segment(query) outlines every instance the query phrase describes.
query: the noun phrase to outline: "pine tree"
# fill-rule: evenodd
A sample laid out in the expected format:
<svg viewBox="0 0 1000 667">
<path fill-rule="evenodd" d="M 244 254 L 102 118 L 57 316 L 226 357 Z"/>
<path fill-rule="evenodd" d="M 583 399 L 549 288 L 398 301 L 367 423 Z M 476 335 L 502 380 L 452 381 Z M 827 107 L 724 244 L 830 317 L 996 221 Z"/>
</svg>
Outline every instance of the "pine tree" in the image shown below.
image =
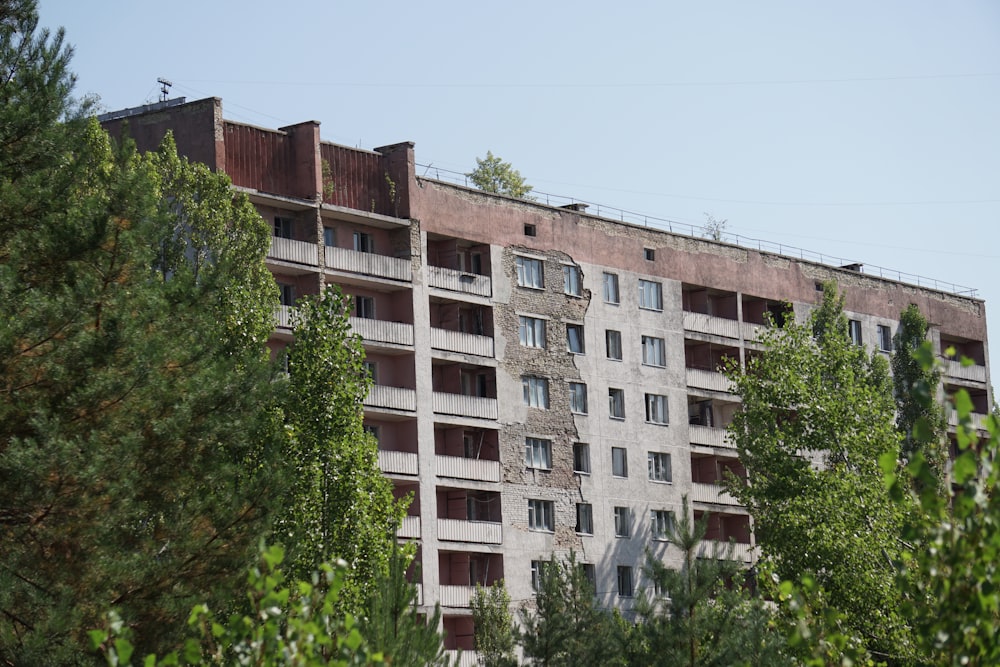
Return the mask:
<svg viewBox="0 0 1000 667">
<path fill-rule="evenodd" d="M 517 664 L 514 654 L 515 647 L 514 622 L 510 609 L 510 598 L 503 581 L 502 579 L 487 588 L 477 584 L 471 603 L 475 628 L 475 644 L 481 667 L 512 667 Z"/>
</svg>

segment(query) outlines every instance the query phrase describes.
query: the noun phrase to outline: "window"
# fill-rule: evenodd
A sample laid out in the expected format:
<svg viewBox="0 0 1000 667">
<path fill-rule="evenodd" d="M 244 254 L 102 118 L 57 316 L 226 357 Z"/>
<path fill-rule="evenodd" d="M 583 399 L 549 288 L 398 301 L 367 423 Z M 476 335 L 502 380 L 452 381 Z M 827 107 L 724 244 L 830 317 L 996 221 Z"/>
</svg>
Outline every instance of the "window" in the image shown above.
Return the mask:
<svg viewBox="0 0 1000 667">
<path fill-rule="evenodd" d="M 652 539 L 660 541 L 669 540 L 674 531 L 675 523 L 674 512 L 666 510 L 652 510 L 650 515 L 651 523 L 651 531 Z"/>
<path fill-rule="evenodd" d="M 544 439 L 529 437 L 525 439 L 525 464 L 527 468 L 542 469 L 546 470 L 551 469 L 551 441 Z"/>
<path fill-rule="evenodd" d="M 650 481 L 663 482 L 672 482 L 671 467 L 671 459 L 669 453 L 648 452 L 648 476 Z"/>
<path fill-rule="evenodd" d="M 589 444 L 583 443 L 573 443 L 573 470 L 575 473 L 590 474 L 590 457 Z"/>
<path fill-rule="evenodd" d="M 849 332 L 852 343 L 859 346 L 863 344 L 861 326 L 861 322 L 857 320 L 849 320 Z"/>
<path fill-rule="evenodd" d="M 278 284 L 279 290 L 279 303 L 283 306 L 294 306 L 295 302 L 295 290 L 293 285 L 279 282 Z"/>
<path fill-rule="evenodd" d="M 541 260 L 522 256 L 516 256 L 517 282 L 518 286 L 541 289 L 544 288 L 543 266 Z"/>
<path fill-rule="evenodd" d="M 642 344 L 642 363 L 645 365 L 661 367 L 665 367 L 665 344 L 664 339 L 648 336 L 642 336 L 641 340 Z"/>
<path fill-rule="evenodd" d="M 375 253 L 374 239 L 370 234 L 362 232 L 353 232 L 353 238 L 354 250 L 363 253 Z"/>
<path fill-rule="evenodd" d="M 546 322 L 544 319 L 527 316 L 519 316 L 519 334 L 520 344 L 528 347 L 541 348 L 545 348 L 546 330 Z"/>
<path fill-rule="evenodd" d="M 371 379 L 373 384 L 378 384 L 378 368 L 376 362 L 368 361 L 364 361 L 362 366 Z"/>
<path fill-rule="evenodd" d="M 335 247 L 335 232 L 333 228 L 327 227 L 323 227 L 323 233 L 324 245 L 330 247 Z"/>
<path fill-rule="evenodd" d="M 893 348 L 892 334 L 889 326 L 883 325 L 878 325 L 877 330 L 880 350 L 886 352 L 891 352 Z"/>
<path fill-rule="evenodd" d="M 549 405 L 548 379 L 532 376 L 522 376 L 522 382 L 524 403 L 530 407 L 534 407 L 548 409 Z"/>
<path fill-rule="evenodd" d="M 626 478 L 628 477 L 627 454 L 627 449 L 616 447 L 612 447 L 612 476 Z"/>
<path fill-rule="evenodd" d="M 603 275 L 603 295 L 605 303 L 616 304 L 620 304 L 619 285 L 618 274 L 604 272 Z"/>
<path fill-rule="evenodd" d="M 613 419 L 625 419 L 624 396 L 624 390 L 616 388 L 609 388 L 609 416 Z"/>
<path fill-rule="evenodd" d="M 655 261 L 655 249 L 649 248 L 644 248 L 644 258 L 648 261 Z"/>
<path fill-rule="evenodd" d="M 581 275 L 579 267 L 574 265 L 563 265 L 564 288 L 564 292 L 569 295 L 578 296 L 582 296 L 582 292 Z"/>
<path fill-rule="evenodd" d="M 541 590 L 542 584 L 542 574 L 544 567 L 544 561 L 538 560 L 532 560 L 531 563 L 531 574 L 530 572 L 532 590 L 537 592 L 537 591 Z"/>
<path fill-rule="evenodd" d="M 585 354 L 584 331 L 584 326 L 581 324 L 566 324 L 567 334 L 567 344 L 569 352 L 577 354 Z"/>
<path fill-rule="evenodd" d="M 614 330 L 606 330 L 606 338 L 607 358 L 613 360 L 622 360 L 622 355 L 621 332 Z"/>
<path fill-rule="evenodd" d="M 293 222 L 292 218 L 279 216 L 275 216 L 274 220 L 273 235 L 278 238 L 282 238 L 289 239 L 293 238 Z"/>
<path fill-rule="evenodd" d="M 657 282 L 645 280 L 639 280 L 639 307 L 643 309 L 662 311 L 662 285 Z"/>
<path fill-rule="evenodd" d="M 617 566 L 617 577 L 618 595 L 621 597 L 631 597 L 634 595 L 632 567 L 628 566 Z"/>
<path fill-rule="evenodd" d="M 380 430 L 379 426 L 375 425 L 364 425 L 363 429 L 365 433 L 371 436 L 378 442 L 380 439 Z"/>
<path fill-rule="evenodd" d="M 596 572 L 595 565 L 591 563 L 581 563 L 580 566 L 583 576 L 589 583 L 592 589 L 596 589 Z"/>
<path fill-rule="evenodd" d="M 645 399 L 646 421 L 650 423 L 661 424 L 668 424 L 668 406 L 667 397 L 663 395 L 649 394 L 645 394 Z"/>
<path fill-rule="evenodd" d="M 537 229 L 536 225 L 532 224 L 524 224 L 524 233 L 526 236 L 533 237 L 537 236 Z"/>
<path fill-rule="evenodd" d="M 588 503 L 576 503 L 576 527 L 575 529 L 577 533 L 593 535 L 593 526 L 592 505 Z"/>
<path fill-rule="evenodd" d="M 375 298 L 368 296 L 354 296 L 355 306 L 355 310 L 357 318 L 370 319 L 375 319 Z"/>
<path fill-rule="evenodd" d="M 614 511 L 615 537 L 630 537 L 630 513 L 628 507 L 616 506 Z"/>
<path fill-rule="evenodd" d="M 570 402 L 570 406 L 571 412 L 581 414 L 587 414 L 588 410 L 587 399 L 587 385 L 583 383 L 572 382 L 569 384 Z"/>
<path fill-rule="evenodd" d="M 554 532 L 553 511 L 553 502 L 550 501 L 532 499 L 528 501 L 528 522 L 530 530 Z"/>
</svg>

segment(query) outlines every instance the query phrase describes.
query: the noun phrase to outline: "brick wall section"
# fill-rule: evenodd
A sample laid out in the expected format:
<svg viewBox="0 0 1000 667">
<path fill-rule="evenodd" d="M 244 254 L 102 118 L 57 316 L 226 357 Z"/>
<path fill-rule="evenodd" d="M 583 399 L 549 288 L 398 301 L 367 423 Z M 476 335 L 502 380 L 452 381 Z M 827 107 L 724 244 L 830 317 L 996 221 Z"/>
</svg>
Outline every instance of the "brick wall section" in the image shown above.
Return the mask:
<svg viewBox="0 0 1000 667">
<path fill-rule="evenodd" d="M 554 501 L 555 538 L 553 544 L 556 550 L 581 549 L 583 544 L 575 531 L 575 504 L 579 499 L 579 481 L 573 473 L 572 443 L 579 439 L 573 416 L 569 411 L 568 381 L 581 379 L 573 355 L 567 351 L 565 322 L 582 323 L 590 301 L 589 290 L 580 298 L 563 294 L 563 263 L 574 263 L 569 255 L 556 251 L 541 252 L 521 246 L 502 250 L 501 269 L 513 285 L 509 303 L 495 303 L 495 324 L 509 341 L 499 367 L 519 387 L 522 374 L 548 378 L 550 410 L 524 407 L 525 421 L 501 425 L 500 440 L 505 512 L 514 529 L 527 531 L 527 500 L 533 498 Z M 515 258 L 519 250 L 535 257 L 544 257 L 544 290 L 517 287 Z M 540 349 L 518 345 L 519 312 L 547 316 L 546 349 Z M 552 470 L 546 471 L 525 469 L 524 450 L 526 436 L 544 437 L 552 441 Z"/>
</svg>

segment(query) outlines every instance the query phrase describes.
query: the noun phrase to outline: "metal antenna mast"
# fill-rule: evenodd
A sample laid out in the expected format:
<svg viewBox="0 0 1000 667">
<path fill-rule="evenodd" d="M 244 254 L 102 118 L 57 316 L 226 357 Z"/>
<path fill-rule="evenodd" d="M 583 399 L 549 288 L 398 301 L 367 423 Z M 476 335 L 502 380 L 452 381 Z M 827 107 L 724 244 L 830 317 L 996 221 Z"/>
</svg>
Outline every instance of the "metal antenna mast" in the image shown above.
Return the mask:
<svg viewBox="0 0 1000 667">
<path fill-rule="evenodd" d="M 160 101 L 163 102 L 167 101 L 169 94 L 170 87 L 174 84 L 172 82 L 162 77 L 157 79 L 157 82 L 161 85 L 160 94 Z"/>
</svg>

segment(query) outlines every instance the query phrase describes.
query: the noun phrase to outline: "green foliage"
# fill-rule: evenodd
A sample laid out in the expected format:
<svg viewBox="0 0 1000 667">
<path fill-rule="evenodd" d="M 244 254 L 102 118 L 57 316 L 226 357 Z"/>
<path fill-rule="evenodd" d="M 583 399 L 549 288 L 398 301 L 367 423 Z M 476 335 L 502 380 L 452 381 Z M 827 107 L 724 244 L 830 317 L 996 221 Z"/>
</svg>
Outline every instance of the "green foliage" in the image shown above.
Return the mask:
<svg viewBox="0 0 1000 667">
<path fill-rule="evenodd" d="M 548 667 L 585 667 L 623 664 L 619 628 L 612 615 L 596 605 L 594 589 L 571 552 L 565 561 L 553 559 L 545 563 L 541 573 L 539 589 L 535 596 L 533 609 L 527 604 L 520 611 L 522 630 L 520 641 L 525 657 L 531 659 L 530 664 Z"/>
<path fill-rule="evenodd" d="M 389 553 L 388 573 L 377 581 L 368 602 L 367 616 L 363 619 L 362 630 L 371 645 L 385 655 L 387 662 L 400 667 L 422 667 L 426 665 L 449 665 L 449 660 L 444 651 L 443 639 L 438 630 L 440 619 L 440 610 L 437 606 L 428 619 L 418 612 L 417 587 L 406 580 L 406 572 L 413 562 L 412 547 L 401 547 L 395 544 Z"/>
<path fill-rule="evenodd" d="M 205 604 L 195 605 L 188 618 L 188 625 L 194 636 L 186 641 L 181 651 L 169 653 L 159 660 L 152 653 L 141 662 L 146 667 L 164 667 L 176 665 L 254 665 L 262 667 L 342 667 L 385 664 L 382 654 L 372 650 L 360 632 L 355 617 L 336 614 L 339 597 L 346 583 L 347 565 L 342 561 L 323 565 L 306 581 L 287 583 L 281 565 L 284 555 L 281 547 L 274 546 L 262 550 L 259 564 L 249 570 L 247 581 L 250 613 L 244 615 L 236 614 L 223 621 Z M 116 613 L 112 612 L 101 629 L 89 632 L 94 648 L 103 654 L 109 667 L 129 666 L 134 652 L 130 631 Z"/>
<path fill-rule="evenodd" d="M 475 630 L 475 644 L 482 667 L 511 667 L 517 664 L 514 652 L 515 648 L 514 621 L 510 608 L 511 601 L 502 579 L 485 588 L 477 584 L 471 603 Z"/>
<path fill-rule="evenodd" d="M 288 443 L 286 457 L 294 467 L 294 480 L 276 529 L 289 548 L 291 574 L 301 577 L 335 554 L 351 564 L 340 600 L 345 610 L 360 616 L 375 586 L 388 574 L 390 554 L 395 546 L 395 534 L 405 512 L 405 504 L 394 500 L 391 482 L 381 474 L 377 459 L 377 444 L 372 436 L 364 432 L 362 403 L 372 383 L 363 366 L 364 354 L 359 337 L 351 333 L 348 320 L 349 302 L 334 285 L 316 296 L 299 299 L 295 332 L 296 338 L 288 358 L 290 385 L 287 412 Z"/>
<path fill-rule="evenodd" d="M 914 304 L 910 304 L 901 314 L 899 331 L 893 338 L 894 351 L 891 361 L 894 394 L 897 408 L 897 428 L 902 436 L 901 457 L 909 461 L 916 452 L 920 452 L 933 473 L 932 487 L 943 494 L 946 490 L 947 476 L 946 421 L 944 411 L 936 396 L 940 385 L 940 372 L 930 361 L 934 354 L 924 347 L 929 327 L 926 319 Z"/>
<path fill-rule="evenodd" d="M 826 593 L 829 603 L 846 614 L 851 630 L 874 651 L 896 658 L 905 658 L 910 649 L 908 631 L 899 613 L 900 601 L 894 574 L 901 520 L 907 509 L 891 503 L 882 480 L 879 457 L 899 455 L 890 378 L 885 360 L 850 342 L 847 321 L 834 285 L 825 286 L 823 302 L 806 326 L 789 321 L 780 329 L 768 329 L 760 339 L 767 351 L 750 359 L 745 372 L 734 366 L 727 371 L 743 404 L 728 431 L 750 480 L 731 480 L 732 491 L 753 516 L 755 533 L 764 557 L 772 562 L 780 579 L 796 581 L 809 573 Z"/>
<path fill-rule="evenodd" d="M 775 600 L 781 613 L 787 621 L 787 652 L 794 656 L 796 663 L 808 667 L 850 667 L 874 664 L 861 639 L 850 629 L 847 617 L 829 604 L 822 589 L 811 576 L 805 574 L 797 584 L 786 580 L 770 592 L 770 597 Z"/>
<path fill-rule="evenodd" d="M 774 631 L 772 614 L 761 600 L 738 587 L 745 574 L 731 557 L 732 546 L 723 554 L 715 553 L 706 558 L 699 558 L 699 548 L 705 535 L 706 521 L 692 524 L 685 495 L 682 514 L 669 539 L 683 553 L 683 564 L 680 570 L 670 569 L 647 554 L 646 577 L 653 587 L 638 598 L 636 606 L 640 652 L 629 663 L 655 666 L 687 665 L 691 666 L 776 665 L 791 664 L 783 651 L 784 637 Z"/>
<path fill-rule="evenodd" d="M 477 166 L 474 170 L 466 175 L 475 186 L 486 192 L 524 199 L 531 200 L 530 192 L 534 188 L 527 184 L 518 170 L 514 169 L 510 163 L 505 161 L 488 151 L 485 159 L 476 158 Z"/>
<path fill-rule="evenodd" d="M 933 484 L 939 472 L 917 449 L 901 475 L 888 456 L 883 461 L 887 485 L 897 502 L 917 504 L 920 511 L 903 531 L 904 547 L 899 555 L 900 568 L 898 583 L 908 600 L 904 610 L 916 630 L 915 637 L 926 665 L 1000 665 L 1000 646 L 996 639 L 996 630 L 1000 625 L 1000 496 L 1000 469 L 995 465 L 1000 446 L 1000 423 L 993 414 L 987 420 L 988 435 L 984 438 L 973 428 L 971 420 L 972 404 L 966 391 L 960 390 L 953 400 L 959 423 L 955 432 L 960 452 L 952 467 L 952 486 L 948 494 L 941 495 Z M 935 362 L 930 343 L 924 341 L 915 356 L 922 360 L 923 384 L 935 377 L 930 371 Z M 933 401 L 934 385 L 926 384 L 914 392 L 916 401 Z M 917 485 L 908 484 L 908 477 L 918 481 Z"/>
</svg>

